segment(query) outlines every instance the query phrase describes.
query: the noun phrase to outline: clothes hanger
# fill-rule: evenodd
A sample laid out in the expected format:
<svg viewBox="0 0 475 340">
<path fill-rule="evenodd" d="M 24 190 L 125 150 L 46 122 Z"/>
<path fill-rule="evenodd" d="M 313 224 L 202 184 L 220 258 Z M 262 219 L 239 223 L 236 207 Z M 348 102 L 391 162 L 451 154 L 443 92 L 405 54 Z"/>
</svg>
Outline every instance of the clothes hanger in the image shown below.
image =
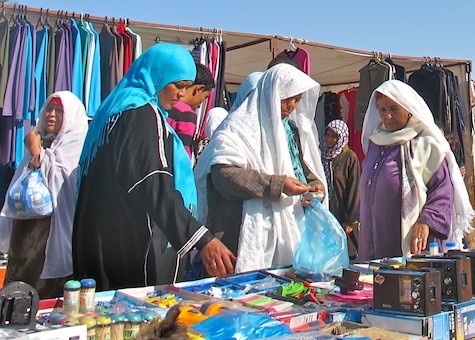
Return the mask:
<svg viewBox="0 0 475 340">
<path fill-rule="evenodd" d="M 286 48 L 285 50 L 288 52 L 295 52 L 297 51 L 297 47 L 294 45 L 293 40 L 294 40 L 291 36 L 289 44 Z"/>
<path fill-rule="evenodd" d="M 3 21 L 8 21 L 8 19 L 5 14 L 5 4 L 6 3 L 2 2 L 2 11 L 0 16 L 0 20 Z"/>
<path fill-rule="evenodd" d="M 40 10 L 40 14 L 36 25 L 36 28 L 43 27 L 44 27 L 43 21 L 42 19 L 43 9 L 41 6 Z M 3 7 L 3 2 L 2 5 Z"/>
<path fill-rule="evenodd" d="M 179 25 L 176 32 L 176 35 L 171 42 L 177 44 L 183 44 L 183 43 L 180 38 L 179 36 L 179 32 L 177 31 L 181 28 L 180 27 Z"/>
</svg>

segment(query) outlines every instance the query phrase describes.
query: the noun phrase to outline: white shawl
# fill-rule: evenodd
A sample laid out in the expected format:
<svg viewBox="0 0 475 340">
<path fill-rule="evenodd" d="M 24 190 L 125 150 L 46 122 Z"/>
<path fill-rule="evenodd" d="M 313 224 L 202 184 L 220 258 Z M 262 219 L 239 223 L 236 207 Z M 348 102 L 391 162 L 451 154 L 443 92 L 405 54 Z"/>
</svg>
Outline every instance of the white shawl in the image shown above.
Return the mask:
<svg viewBox="0 0 475 340">
<path fill-rule="evenodd" d="M 418 132 L 422 131 L 420 135 L 411 161 L 406 163 L 410 172 L 414 177 L 418 198 L 415 214 L 408 215 L 406 219 L 402 219 L 401 231 L 402 235 L 402 242 L 401 246 L 404 256 L 410 256 L 410 244 L 412 237 L 409 232 L 413 225 L 417 220 L 426 200 L 426 185 L 441 163 L 444 158 L 447 160 L 454 189 L 454 205 L 452 215 L 451 229 L 447 240 L 456 241 L 458 248 L 463 249 L 462 239 L 464 232 L 472 230 L 471 224 L 474 214 L 464 182 L 454 156 L 447 141 L 434 121 L 433 115 L 424 100 L 412 87 L 398 80 L 391 80 L 383 83 L 372 94 L 363 124 L 362 137 L 363 151 L 367 152 L 370 139 L 374 141 L 384 138 L 384 133 L 389 139 L 391 135 L 405 132 L 385 132 L 380 129 L 381 121 L 376 105 L 376 91 L 388 97 L 413 114 L 406 129 L 413 129 Z M 406 143 L 401 143 L 401 156 L 407 155 L 409 139 L 414 137 L 414 133 L 407 133 Z M 426 150 L 432 150 L 429 155 Z M 388 145 L 383 143 L 379 145 Z"/>
<path fill-rule="evenodd" d="M 226 118 L 215 133 L 208 146 L 199 158 L 195 171 L 198 194 L 198 220 L 205 222 L 207 214 L 207 176 L 213 164 L 221 164 L 256 170 L 263 173 L 295 177 L 281 116 L 281 100 L 303 93 L 302 98 L 297 108 L 290 116 L 298 126 L 304 160 L 310 171 L 317 176 L 326 188 L 326 184 L 318 144 L 317 131 L 313 121 L 320 85 L 304 73 L 289 64 L 278 64 L 264 73 L 256 88 L 242 104 Z M 244 200 L 236 267 L 236 272 L 252 270 L 291 264 L 296 247 L 301 237 L 304 215 L 299 196 L 287 196 L 283 194 L 279 202 L 272 202 L 260 199 Z"/>
<path fill-rule="evenodd" d="M 40 154 L 41 172 L 46 185 L 51 193 L 54 210 L 51 219 L 51 227 L 46 247 L 45 262 L 40 278 L 45 279 L 65 277 L 73 273 L 72 256 L 72 232 L 75 207 L 78 166 L 79 159 L 88 128 L 88 119 L 86 115 L 84 106 L 74 94 L 68 91 L 58 91 L 49 96 L 41 109 L 38 121 L 38 130 L 42 137 L 46 135 L 44 124 L 45 109 L 52 97 L 60 97 L 64 111 L 62 127 L 53 141 L 50 148 L 42 149 Z M 11 234 L 12 219 L 1 215 L 0 232 L 0 251 L 7 253 Z M 20 175 L 22 171 L 28 164 L 30 156 L 27 151 L 11 182 L 12 185 Z"/>
</svg>

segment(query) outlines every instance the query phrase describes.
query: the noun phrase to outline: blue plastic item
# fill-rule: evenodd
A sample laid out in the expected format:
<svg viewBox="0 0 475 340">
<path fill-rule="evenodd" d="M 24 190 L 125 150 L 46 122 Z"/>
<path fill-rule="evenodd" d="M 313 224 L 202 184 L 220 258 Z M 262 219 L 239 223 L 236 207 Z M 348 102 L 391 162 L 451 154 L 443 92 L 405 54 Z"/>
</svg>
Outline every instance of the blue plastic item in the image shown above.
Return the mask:
<svg viewBox="0 0 475 340">
<path fill-rule="evenodd" d="M 233 339 L 248 339 L 267 338 L 282 335 L 293 334 L 289 326 L 268 316 L 260 314 L 237 310 L 229 309 L 214 315 L 192 326 L 191 328 L 205 335 L 206 339 L 210 340 Z"/>
<path fill-rule="evenodd" d="M 349 258 L 347 248 L 347 238 L 345 232 L 338 221 L 330 211 L 323 206 L 320 199 L 316 198 L 311 201 L 311 206 L 305 210 L 305 228 L 300 242 L 294 255 L 293 266 L 299 273 L 314 278 L 324 277 L 328 275 L 336 275 L 341 276 L 343 268 L 348 268 L 349 264 Z"/>
<path fill-rule="evenodd" d="M 9 189 L 6 199 L 8 208 L 5 214 L 9 217 L 17 219 L 32 219 L 51 215 L 53 211 L 52 199 L 49 190 L 43 182 L 43 181 L 40 169 L 35 169 L 35 170 L 27 168 Z"/>
</svg>

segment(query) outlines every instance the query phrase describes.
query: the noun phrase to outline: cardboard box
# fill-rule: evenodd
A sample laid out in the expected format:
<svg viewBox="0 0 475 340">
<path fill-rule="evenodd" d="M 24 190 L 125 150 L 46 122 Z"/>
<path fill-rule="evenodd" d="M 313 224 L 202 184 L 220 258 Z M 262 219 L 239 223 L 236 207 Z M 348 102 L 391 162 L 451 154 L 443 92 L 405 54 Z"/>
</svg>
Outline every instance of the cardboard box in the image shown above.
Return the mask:
<svg viewBox="0 0 475 340">
<path fill-rule="evenodd" d="M 442 309 L 445 311 L 453 311 L 454 313 L 455 330 L 456 340 L 461 340 L 466 339 L 475 338 L 475 300 L 468 301 L 456 303 L 442 303 Z"/>
<path fill-rule="evenodd" d="M 422 335 L 434 340 L 451 340 L 455 339 L 455 333 L 454 312 L 442 312 L 428 317 L 416 316 L 400 315 L 396 314 L 372 311 L 364 311 L 361 322 L 366 325 L 379 327 L 387 330 L 416 335 Z"/>
<path fill-rule="evenodd" d="M 372 339 L 389 340 L 409 340 L 410 336 L 409 335 L 386 330 L 376 327 L 370 327 L 366 325 L 351 322 L 343 321 L 345 322 L 330 324 L 318 330 L 319 332 L 329 334 L 335 335 L 339 338 L 348 337 L 368 337 Z"/>
</svg>

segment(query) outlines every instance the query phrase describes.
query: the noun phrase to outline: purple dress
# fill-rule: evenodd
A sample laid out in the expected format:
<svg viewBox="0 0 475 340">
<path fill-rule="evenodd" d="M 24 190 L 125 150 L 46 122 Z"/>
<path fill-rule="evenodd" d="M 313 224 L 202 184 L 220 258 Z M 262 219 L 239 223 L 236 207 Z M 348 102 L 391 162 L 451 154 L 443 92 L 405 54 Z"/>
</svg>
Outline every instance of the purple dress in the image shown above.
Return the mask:
<svg viewBox="0 0 475 340">
<path fill-rule="evenodd" d="M 360 182 L 361 203 L 360 210 L 360 230 L 358 256 L 358 260 L 364 261 L 386 257 L 402 256 L 401 243 L 401 207 L 402 201 L 401 178 L 401 165 L 400 146 L 378 146 L 370 141 L 368 152 L 362 164 L 362 172 Z M 441 239 L 446 239 L 450 230 L 453 202 L 453 187 L 447 162 L 445 159 L 427 184 L 427 200 L 419 217 L 418 222 L 426 224 L 431 228 L 428 242 L 436 241 L 440 243 Z"/>
</svg>

